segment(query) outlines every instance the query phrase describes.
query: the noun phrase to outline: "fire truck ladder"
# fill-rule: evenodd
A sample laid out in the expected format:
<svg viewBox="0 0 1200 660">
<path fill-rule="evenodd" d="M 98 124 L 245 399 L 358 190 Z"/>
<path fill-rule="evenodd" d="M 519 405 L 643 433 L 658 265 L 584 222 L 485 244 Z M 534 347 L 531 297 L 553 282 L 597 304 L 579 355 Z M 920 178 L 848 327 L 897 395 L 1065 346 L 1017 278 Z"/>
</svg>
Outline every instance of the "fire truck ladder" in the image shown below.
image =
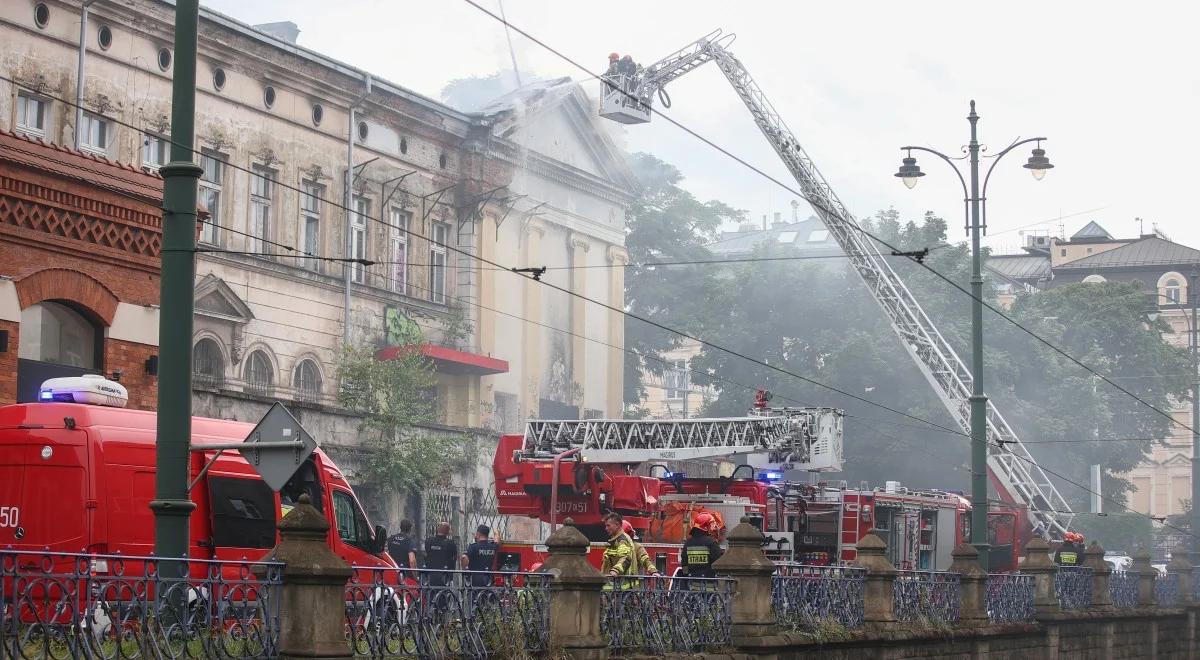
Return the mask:
<svg viewBox="0 0 1200 660">
<path fill-rule="evenodd" d="M 875 243 L 866 236 L 741 62 L 725 48 L 734 36 L 716 31 L 644 70 L 642 86 L 633 93 L 647 106 L 663 85 L 709 61 L 715 62 L 748 108 L 761 131 L 795 178 L 805 199 L 811 204 L 883 309 L 904 346 L 961 428 L 969 434 L 972 376 L 968 368 L 927 316 L 919 303 L 883 257 Z M 1043 535 L 1060 538 L 1068 528 L 1074 514 L 1064 498 L 990 400 L 987 407 L 988 467 L 998 491 L 1028 505 L 1036 529 Z M 649 120 L 649 107 L 643 107 L 645 120 L 628 113 L 617 121 L 636 123 Z M 606 82 L 602 92 L 610 96 L 622 93 Z"/>
<path fill-rule="evenodd" d="M 809 416 L 792 413 L 787 416 L 770 416 L 735 418 L 653 420 L 530 420 L 527 424 L 520 458 L 547 458 L 571 450 L 578 450 L 578 456 L 589 461 L 601 463 L 639 463 L 652 460 L 683 460 L 744 453 L 768 453 L 771 462 L 780 464 L 803 463 L 818 435 L 817 415 L 833 410 L 828 408 L 814 408 Z"/>
</svg>

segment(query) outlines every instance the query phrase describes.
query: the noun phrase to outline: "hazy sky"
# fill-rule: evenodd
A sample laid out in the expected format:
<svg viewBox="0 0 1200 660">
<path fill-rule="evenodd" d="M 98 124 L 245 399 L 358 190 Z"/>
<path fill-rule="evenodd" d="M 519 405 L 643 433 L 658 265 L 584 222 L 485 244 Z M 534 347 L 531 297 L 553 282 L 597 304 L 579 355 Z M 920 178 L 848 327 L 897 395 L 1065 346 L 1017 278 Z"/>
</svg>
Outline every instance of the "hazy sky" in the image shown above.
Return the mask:
<svg viewBox="0 0 1200 660">
<path fill-rule="evenodd" d="M 962 190 L 945 163 L 927 156 L 918 160 L 928 175 L 910 192 L 894 176 L 904 143 L 931 146 L 954 156 L 968 140 L 968 99 L 978 101 L 981 139 L 995 154 L 1017 137 L 1048 136 L 1045 147 L 1056 168 L 1038 183 L 1021 166 L 1030 153 L 1023 146 L 1000 161 L 989 187 L 990 244 L 1007 252 L 1018 249 L 1020 227 L 1058 231 L 1060 213 L 1068 235 L 1092 219 L 1120 238 L 1137 235 L 1139 216 L 1180 242 L 1200 246 L 1195 203 L 1181 194 L 1194 186 L 1196 174 L 1188 169 L 1200 146 L 1200 124 L 1191 116 L 1200 106 L 1199 46 L 1194 31 L 1198 11 L 1191 3 L 1023 2 L 983 3 L 779 2 L 504 0 L 508 20 L 597 72 L 613 50 L 648 64 L 717 28 L 739 35 L 731 49 L 747 67 L 851 211 L 860 217 L 893 205 L 908 218 L 932 209 L 950 220 L 953 240 L 962 239 Z M 434 98 L 449 80 L 512 69 L 503 26 L 462 0 L 202 0 L 205 5 L 249 23 L 292 20 L 301 27 L 300 43 Z M 693 193 L 748 210 L 755 221 L 776 210 L 789 217 L 792 195 L 661 120 L 616 131 L 629 149 L 651 152 L 681 168 Z M 665 113 L 784 181 L 790 178 L 715 65 L 709 64 L 668 86 L 674 105 Z M 582 71 L 515 33 L 511 34 L 519 67 L 545 77 L 583 77 Z M 477 0 L 497 12 L 499 0 Z"/>
</svg>

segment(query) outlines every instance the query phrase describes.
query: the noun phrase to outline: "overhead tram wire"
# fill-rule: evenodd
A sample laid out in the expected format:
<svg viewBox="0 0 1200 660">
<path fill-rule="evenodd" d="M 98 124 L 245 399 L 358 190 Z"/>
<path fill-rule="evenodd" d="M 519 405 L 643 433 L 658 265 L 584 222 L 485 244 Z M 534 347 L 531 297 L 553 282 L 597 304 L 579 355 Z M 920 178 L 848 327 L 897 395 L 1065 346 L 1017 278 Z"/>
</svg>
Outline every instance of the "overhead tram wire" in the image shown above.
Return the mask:
<svg viewBox="0 0 1200 660">
<path fill-rule="evenodd" d="M 722 346 L 617 307 L 525 273 L 446 243 L 435 241 L 407 228 L 364 214 L 358 214 L 371 221 L 440 246 L 454 253 L 509 272 L 611 311 L 684 338 L 785 375 L 918 422 L 953 433 L 957 431 L 851 393 L 755 358 L 739 351 Z M 145 135 L 150 134 L 145 130 L 116 118 L 104 115 L 97 115 Z M 316 198 L 334 208 L 355 213 L 356 211 L 334 201 L 318 197 Z M 310 194 L 296 186 L 273 180 L 276 185 L 306 195 Z M 224 160 L 216 159 L 232 168 L 258 177 L 251 169 L 238 166 Z M 195 154 L 208 157 L 192 146 L 170 141 Z M 59 97 L 46 96 L 72 106 L 77 105 Z M 0 79 L 21 86 L 15 81 L 0 75 Z M 296 249 L 284 245 L 289 250 Z"/>
<path fill-rule="evenodd" d="M 1193 431 L 1186 423 L 1175 420 L 1171 413 L 1162 410 L 1114 382 L 1100 373 L 997 309 L 986 300 L 979 300 L 982 304 L 1016 327 L 1085 370 L 1100 378 L 1119 391 L 1182 428 Z M 654 107 L 648 106 L 651 112 L 767 180 L 807 201 L 811 205 L 831 215 L 835 215 L 831 209 L 821 207 L 818 202 L 702 135 Z M 513 30 L 587 74 L 590 79 L 601 80 L 600 76 L 592 72 L 588 68 L 524 30 L 512 24 L 480 5 L 474 0 L 463 0 L 468 4 Z M 975 299 L 971 293 L 921 259 L 912 258 L 914 262 L 969 297 Z M 850 226 L 861 234 L 894 252 L 903 252 L 876 235 L 866 230 L 851 218 Z M 618 90 L 632 100 L 637 100 L 628 91 Z"/>
</svg>

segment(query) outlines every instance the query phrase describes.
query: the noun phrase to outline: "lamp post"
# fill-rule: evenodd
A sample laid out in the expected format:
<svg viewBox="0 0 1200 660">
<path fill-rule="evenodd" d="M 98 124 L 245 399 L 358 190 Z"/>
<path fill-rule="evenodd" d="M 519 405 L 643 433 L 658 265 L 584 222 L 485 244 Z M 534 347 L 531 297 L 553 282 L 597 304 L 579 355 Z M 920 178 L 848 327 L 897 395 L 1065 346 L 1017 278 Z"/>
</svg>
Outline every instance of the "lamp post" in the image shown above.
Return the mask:
<svg viewBox="0 0 1200 660">
<path fill-rule="evenodd" d="M 1196 288 L 1200 275 L 1193 273 L 1189 278 L 1188 297 L 1190 301 L 1190 317 L 1185 314 L 1183 318 L 1187 321 L 1191 362 L 1191 431 L 1192 447 L 1191 470 L 1191 498 L 1190 529 L 1192 533 L 1190 563 L 1194 566 L 1200 565 L 1200 538 L 1197 538 L 1195 530 L 1200 530 L 1200 506 L 1196 506 L 1200 499 L 1200 357 L 1198 357 L 1198 343 L 1197 330 L 1200 326 L 1197 321 L 1200 292 Z M 1164 298 L 1181 311 L 1187 310 L 1182 303 L 1158 292 L 1157 298 Z"/>
<path fill-rule="evenodd" d="M 967 146 L 970 186 L 954 161 L 962 158 L 952 158 L 933 149 L 916 146 L 901 147 L 906 154 L 896 175 L 911 190 L 924 175 L 911 152 L 921 151 L 933 154 L 951 166 L 962 184 L 967 218 L 966 230 L 970 233 L 972 245 L 972 274 L 970 282 L 972 295 L 972 351 L 970 411 L 972 494 L 971 544 L 977 548 L 981 568 L 988 571 L 987 515 L 988 511 L 987 450 L 987 400 L 983 387 L 983 285 L 980 243 L 981 235 L 986 229 L 986 192 L 991 173 L 1001 158 L 1017 146 L 1033 142 L 1038 142 L 1024 167 L 1039 181 L 1053 167 L 1040 145 L 1044 137 L 1032 138 L 1015 142 L 996 155 L 984 178 L 981 192 L 979 178 L 980 144 L 977 138 L 977 123 L 979 119 L 972 99 L 968 118 L 970 129 L 970 140 Z"/>
</svg>

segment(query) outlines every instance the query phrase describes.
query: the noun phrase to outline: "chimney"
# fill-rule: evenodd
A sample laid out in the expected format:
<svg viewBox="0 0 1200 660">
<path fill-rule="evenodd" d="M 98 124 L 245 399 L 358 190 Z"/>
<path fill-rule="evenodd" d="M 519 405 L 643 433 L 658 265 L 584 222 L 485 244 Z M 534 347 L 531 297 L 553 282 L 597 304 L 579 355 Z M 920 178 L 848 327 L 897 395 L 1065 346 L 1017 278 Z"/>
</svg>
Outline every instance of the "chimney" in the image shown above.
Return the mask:
<svg viewBox="0 0 1200 660">
<path fill-rule="evenodd" d="M 795 223 L 799 222 L 798 212 L 799 204 L 798 200 L 793 199 L 790 204 L 792 209 L 792 222 Z"/>
<path fill-rule="evenodd" d="M 763 213 L 762 220 L 762 230 L 767 230 L 768 228 L 767 215 Z"/>
<path fill-rule="evenodd" d="M 296 44 L 300 31 L 296 23 L 289 21 L 283 21 L 254 25 L 253 27 L 260 31 L 292 44 Z"/>
</svg>

